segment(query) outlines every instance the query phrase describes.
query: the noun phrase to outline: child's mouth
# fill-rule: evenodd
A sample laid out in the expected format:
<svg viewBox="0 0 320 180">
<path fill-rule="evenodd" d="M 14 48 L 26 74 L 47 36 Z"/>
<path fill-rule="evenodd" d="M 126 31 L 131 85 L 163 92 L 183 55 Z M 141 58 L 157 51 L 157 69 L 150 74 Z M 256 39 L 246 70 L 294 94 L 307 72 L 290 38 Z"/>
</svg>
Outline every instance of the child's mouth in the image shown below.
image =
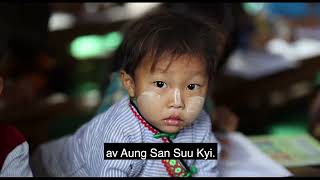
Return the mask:
<svg viewBox="0 0 320 180">
<path fill-rule="evenodd" d="M 169 117 L 164 119 L 166 125 L 173 126 L 180 126 L 183 121 L 182 120 L 179 116 L 171 116 Z"/>
</svg>

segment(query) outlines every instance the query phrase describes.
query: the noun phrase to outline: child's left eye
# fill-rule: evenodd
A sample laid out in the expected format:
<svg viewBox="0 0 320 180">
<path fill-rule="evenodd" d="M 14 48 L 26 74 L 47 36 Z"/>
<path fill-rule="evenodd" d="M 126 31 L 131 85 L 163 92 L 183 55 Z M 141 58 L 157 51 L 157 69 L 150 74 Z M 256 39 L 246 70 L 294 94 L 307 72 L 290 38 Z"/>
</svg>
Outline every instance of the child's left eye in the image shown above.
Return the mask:
<svg viewBox="0 0 320 180">
<path fill-rule="evenodd" d="M 186 87 L 190 90 L 194 90 L 199 88 L 201 86 L 198 84 L 190 84 Z"/>
</svg>

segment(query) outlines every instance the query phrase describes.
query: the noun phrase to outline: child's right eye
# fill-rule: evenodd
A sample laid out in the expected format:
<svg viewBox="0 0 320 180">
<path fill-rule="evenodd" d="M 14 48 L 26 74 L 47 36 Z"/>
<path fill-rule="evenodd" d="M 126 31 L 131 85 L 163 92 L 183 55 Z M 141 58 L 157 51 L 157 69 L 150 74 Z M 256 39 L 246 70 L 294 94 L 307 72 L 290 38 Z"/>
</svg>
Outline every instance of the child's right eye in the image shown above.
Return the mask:
<svg viewBox="0 0 320 180">
<path fill-rule="evenodd" d="M 154 82 L 153 82 L 155 86 L 157 86 L 159 88 L 163 88 L 167 87 L 166 83 L 161 81 L 156 81 Z"/>
</svg>

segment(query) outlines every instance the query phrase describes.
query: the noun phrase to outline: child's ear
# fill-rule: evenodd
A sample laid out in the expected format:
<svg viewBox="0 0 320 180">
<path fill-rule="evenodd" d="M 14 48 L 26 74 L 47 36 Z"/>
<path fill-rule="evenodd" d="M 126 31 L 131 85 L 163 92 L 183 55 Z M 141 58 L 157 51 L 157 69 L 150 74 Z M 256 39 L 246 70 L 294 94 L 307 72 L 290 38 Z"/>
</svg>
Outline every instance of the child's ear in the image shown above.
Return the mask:
<svg viewBox="0 0 320 180">
<path fill-rule="evenodd" d="M 3 89 L 4 83 L 3 79 L 0 77 L 0 94 L 1 94 Z"/>
<path fill-rule="evenodd" d="M 127 91 L 130 97 L 134 97 L 135 95 L 135 86 L 133 78 L 123 70 L 120 71 L 120 76 L 122 83 L 122 84 Z"/>
</svg>

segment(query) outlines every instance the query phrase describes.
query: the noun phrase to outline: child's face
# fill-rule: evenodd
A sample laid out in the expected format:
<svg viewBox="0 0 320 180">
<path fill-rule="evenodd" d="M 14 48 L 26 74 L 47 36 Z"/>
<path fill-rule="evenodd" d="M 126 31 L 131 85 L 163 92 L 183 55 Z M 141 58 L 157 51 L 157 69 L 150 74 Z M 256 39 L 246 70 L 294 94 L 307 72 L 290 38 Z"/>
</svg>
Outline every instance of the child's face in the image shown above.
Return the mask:
<svg viewBox="0 0 320 180">
<path fill-rule="evenodd" d="M 132 83 L 132 87 L 129 91 L 130 96 L 137 97 L 137 106 L 144 117 L 153 125 L 164 132 L 175 133 L 181 129 L 191 124 L 196 118 L 202 110 L 208 88 L 208 78 L 204 61 L 195 57 L 185 55 L 173 60 L 169 66 L 170 60 L 167 58 L 162 58 L 155 67 L 154 72 L 151 72 L 152 61 L 145 61 L 136 69 L 134 82 Z"/>
</svg>

